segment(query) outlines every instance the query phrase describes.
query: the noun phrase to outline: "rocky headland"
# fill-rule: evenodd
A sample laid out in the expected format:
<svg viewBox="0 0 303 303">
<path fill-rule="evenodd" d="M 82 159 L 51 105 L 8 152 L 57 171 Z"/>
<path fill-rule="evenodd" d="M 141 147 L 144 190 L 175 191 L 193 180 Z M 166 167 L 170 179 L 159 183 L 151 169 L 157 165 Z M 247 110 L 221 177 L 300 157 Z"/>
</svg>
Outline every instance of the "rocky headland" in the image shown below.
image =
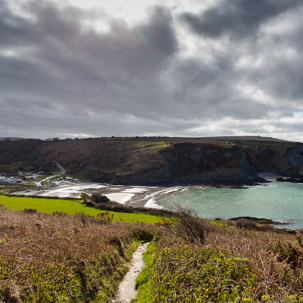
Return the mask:
<svg viewBox="0 0 303 303">
<path fill-rule="evenodd" d="M 76 140 L 57 140 L 49 141 L 29 139 L 25 140 L 4 140 L 0 142 L 0 172 L 9 175 L 17 175 L 19 171 L 42 171 L 46 174 L 55 173 L 58 169 L 56 162 L 63 166 L 67 175 L 85 180 L 115 184 L 134 185 L 172 185 L 183 184 L 187 185 L 204 184 L 215 186 L 222 185 L 234 186 L 251 185 L 265 181 L 257 175 L 262 172 L 268 172 L 294 178 L 301 179 L 303 175 L 303 144 L 262 137 L 235 137 L 201 138 L 137 137 L 130 138 L 96 138 Z"/>
</svg>

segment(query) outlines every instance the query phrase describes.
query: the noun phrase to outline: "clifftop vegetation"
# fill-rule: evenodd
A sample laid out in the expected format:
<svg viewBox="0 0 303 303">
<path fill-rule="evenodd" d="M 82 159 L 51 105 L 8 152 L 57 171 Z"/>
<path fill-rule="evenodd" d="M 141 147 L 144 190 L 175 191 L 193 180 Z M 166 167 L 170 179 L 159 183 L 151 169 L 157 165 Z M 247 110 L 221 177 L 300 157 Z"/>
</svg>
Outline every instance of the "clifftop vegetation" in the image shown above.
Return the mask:
<svg viewBox="0 0 303 303">
<path fill-rule="evenodd" d="M 111 302 L 117 291 L 118 285 L 127 269 L 131 255 L 139 241 L 152 241 L 144 257 L 146 266 L 137 279 L 138 295 L 134 303 L 189 302 L 303 302 L 303 241 L 301 233 L 291 234 L 280 232 L 268 226 L 244 221 L 235 223 L 222 221 L 210 222 L 194 217 L 188 212 L 181 210 L 172 218 L 160 218 L 153 224 L 116 222 L 108 215 L 95 218 L 84 214 L 68 215 L 61 212 L 46 214 L 28 210 L 24 211 L 13 211 L 0 207 L 0 302 Z M 140 214 L 131 214 L 140 220 Z"/>
<path fill-rule="evenodd" d="M 6 141 L 0 142 L 0 172 L 8 174 L 18 174 L 18 171 L 42 171 L 46 174 L 50 174 L 58 170 L 56 163 L 60 163 L 66 170 L 67 174 L 81 179 L 116 184 L 149 185 L 172 184 L 252 184 L 258 180 L 257 173 L 266 171 L 281 174 L 287 176 L 303 176 L 303 151 L 302 144 L 269 138 L 247 137 L 189 138 L 177 138 L 161 137 L 135 138 L 100 138 L 76 140 L 60 140 L 52 141 L 32 140 Z"/>
</svg>

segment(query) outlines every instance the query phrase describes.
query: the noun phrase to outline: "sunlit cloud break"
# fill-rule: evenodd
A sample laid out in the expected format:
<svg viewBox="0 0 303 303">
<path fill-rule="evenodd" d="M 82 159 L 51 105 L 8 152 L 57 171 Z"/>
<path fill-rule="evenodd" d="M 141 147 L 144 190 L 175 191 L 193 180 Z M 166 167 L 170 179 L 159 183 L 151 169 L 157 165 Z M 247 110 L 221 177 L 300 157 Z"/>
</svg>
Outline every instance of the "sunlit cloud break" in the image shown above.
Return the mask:
<svg viewBox="0 0 303 303">
<path fill-rule="evenodd" d="M 303 35 L 302 26 L 303 2 L 298 0 L 275 0 L 167 1 L 152 0 L 146 1 L 95 1 L 73 0 L 68 1 L 46 0 L 1 0 L 0 5 L 0 136 L 39 137 L 115 136 L 156 135 L 185 136 L 254 135 L 274 136 L 283 139 L 302 141 L 303 91 Z"/>
</svg>

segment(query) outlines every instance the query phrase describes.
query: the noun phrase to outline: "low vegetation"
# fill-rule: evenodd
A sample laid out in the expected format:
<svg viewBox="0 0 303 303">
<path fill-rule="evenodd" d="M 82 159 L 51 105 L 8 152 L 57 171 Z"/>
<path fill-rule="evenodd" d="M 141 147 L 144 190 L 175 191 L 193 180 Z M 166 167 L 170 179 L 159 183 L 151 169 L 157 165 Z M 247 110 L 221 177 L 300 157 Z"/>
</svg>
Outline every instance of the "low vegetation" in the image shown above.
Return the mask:
<svg viewBox="0 0 303 303">
<path fill-rule="evenodd" d="M 166 147 L 170 146 L 169 142 L 165 141 L 150 141 L 152 142 L 144 141 L 140 141 L 136 143 L 136 146 L 142 149 L 148 149 L 156 151 L 158 151 Z"/>
<path fill-rule="evenodd" d="M 303 255 L 302 234 L 292 235 L 284 233 L 278 233 L 270 229 L 266 231 L 257 229 L 252 229 L 250 225 L 233 226 L 229 225 L 210 225 L 202 220 L 200 224 L 195 223 L 188 229 L 188 216 L 185 220 L 180 218 L 175 225 L 169 224 L 162 224 L 163 228 L 157 234 L 154 241 L 145 254 L 146 267 L 141 273 L 137 280 L 137 285 L 139 293 L 137 297 L 133 302 L 137 303 L 158 302 L 269 302 L 303 302 Z M 203 235 L 201 238 L 192 235 Z M 204 232 L 200 231 L 205 226 Z M 182 236 L 180 233 L 183 226 Z"/>
<path fill-rule="evenodd" d="M 149 208 L 143 207 L 133 207 L 129 205 L 126 205 L 112 201 L 109 200 L 106 196 L 96 193 L 92 194 L 91 196 L 87 194 L 83 193 L 82 192 L 81 196 L 84 205 L 96 208 L 96 209 L 109 211 L 125 213 L 146 214 L 152 215 L 154 216 L 171 217 L 175 215 L 175 212 L 173 211 L 162 209 Z"/>
<path fill-rule="evenodd" d="M 79 200 L 75 199 L 69 199 L 34 197 L 24 197 L 12 196 L 0 195 L 0 204 L 10 209 L 14 210 L 35 209 L 39 212 L 47 213 L 60 212 L 70 214 L 82 213 L 90 216 L 97 217 L 99 213 L 105 211 L 97 209 L 90 207 L 86 207 L 81 204 Z M 138 222 L 150 223 L 158 222 L 161 218 L 160 217 L 147 214 L 137 213 L 136 214 L 132 213 L 116 212 L 111 211 L 107 212 L 112 215 L 114 221 Z"/>
<path fill-rule="evenodd" d="M 9 211 L 2 207 L 0 213 L 0 302 L 34 302 L 107 302 L 114 297 L 119 282 L 125 273 L 132 253 L 136 247 L 138 242 L 152 236 L 153 227 L 143 224 L 111 223 L 106 220 L 97 219 L 81 214 L 74 216 L 58 213 L 53 215 L 38 213 L 29 213 L 17 211 Z"/>
<path fill-rule="evenodd" d="M 0 203 L 23 211 L 14 211 L 0 207 L 0 302 L 109 302 L 114 297 L 120 282 L 127 269 L 131 256 L 139 241 L 152 241 L 144 255 L 145 267 L 137 278 L 138 296 L 131 303 L 236 302 L 303 302 L 303 239 L 301 233 L 287 234 L 257 223 L 242 219 L 236 222 L 216 221 L 212 222 L 198 218 L 191 213 L 182 209 L 176 209 L 175 217 L 165 218 L 136 213 L 102 212 L 96 208 L 84 207 L 78 200 L 15 197 L 0 196 Z M 122 222 L 123 218 L 131 222 L 125 215 L 132 216 L 132 223 Z M 155 224 L 146 224 L 138 221 L 143 221 Z M 82 212 L 77 212 L 79 206 Z M 94 197 L 99 201 L 101 197 Z"/>
<path fill-rule="evenodd" d="M 30 181 L 25 181 L 27 182 L 16 184 L 0 184 L 0 195 L 1 193 L 6 194 L 10 194 L 14 192 L 23 191 L 25 191 L 33 188 L 34 184 Z"/>
</svg>

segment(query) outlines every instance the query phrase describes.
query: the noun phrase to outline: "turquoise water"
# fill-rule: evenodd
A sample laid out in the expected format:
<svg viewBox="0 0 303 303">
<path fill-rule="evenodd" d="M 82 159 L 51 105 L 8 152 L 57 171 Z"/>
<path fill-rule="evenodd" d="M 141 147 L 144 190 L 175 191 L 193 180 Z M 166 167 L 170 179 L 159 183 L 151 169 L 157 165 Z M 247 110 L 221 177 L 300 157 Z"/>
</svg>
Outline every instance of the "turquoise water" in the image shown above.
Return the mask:
<svg viewBox="0 0 303 303">
<path fill-rule="evenodd" d="M 290 222 L 292 224 L 283 226 L 279 224 L 279 227 L 303 229 L 303 184 L 299 184 L 273 182 L 263 185 L 251 187 L 247 189 L 208 188 L 193 186 L 187 187 L 184 189 L 159 198 L 156 203 L 165 207 L 169 207 L 174 205 L 178 205 L 193 210 L 201 217 L 213 219 L 219 217 L 223 219 L 240 216 L 264 217 L 275 220 L 282 220 Z"/>
</svg>

